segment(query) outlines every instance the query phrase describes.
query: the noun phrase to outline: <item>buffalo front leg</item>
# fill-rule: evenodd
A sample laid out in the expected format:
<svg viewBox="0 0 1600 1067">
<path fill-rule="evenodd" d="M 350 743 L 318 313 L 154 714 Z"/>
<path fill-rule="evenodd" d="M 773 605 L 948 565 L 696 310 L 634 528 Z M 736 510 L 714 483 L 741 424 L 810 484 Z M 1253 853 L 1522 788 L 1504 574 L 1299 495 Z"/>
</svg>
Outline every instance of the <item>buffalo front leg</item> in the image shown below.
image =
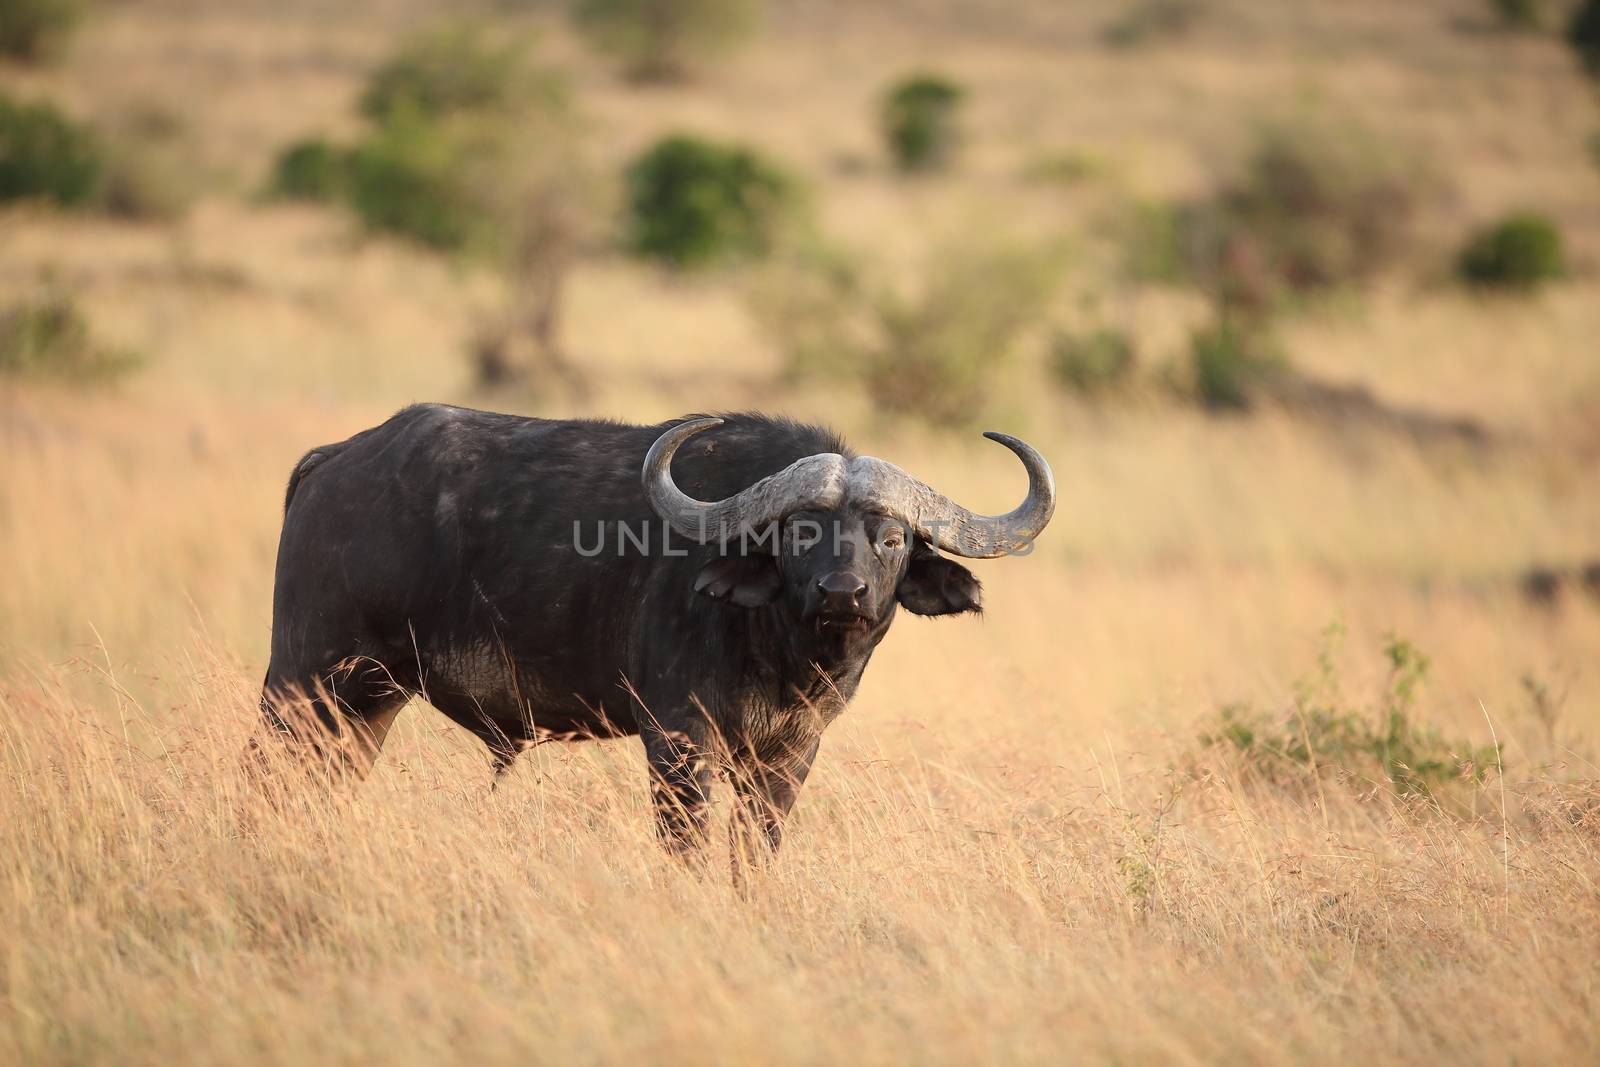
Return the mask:
<svg viewBox="0 0 1600 1067">
<path fill-rule="evenodd" d="M 688 727 L 672 728 L 653 723 L 642 731 L 649 765 L 652 795 L 657 831 L 664 844 L 672 851 L 680 854 L 696 849 L 703 844 L 713 770 L 711 731 L 704 723 L 696 723 Z"/>
<path fill-rule="evenodd" d="M 730 832 L 736 872 L 741 864 L 758 866 L 781 846 L 784 823 L 812 766 L 820 743 L 819 738 L 798 749 L 771 760 L 741 759 L 731 771 L 736 796 Z"/>
</svg>

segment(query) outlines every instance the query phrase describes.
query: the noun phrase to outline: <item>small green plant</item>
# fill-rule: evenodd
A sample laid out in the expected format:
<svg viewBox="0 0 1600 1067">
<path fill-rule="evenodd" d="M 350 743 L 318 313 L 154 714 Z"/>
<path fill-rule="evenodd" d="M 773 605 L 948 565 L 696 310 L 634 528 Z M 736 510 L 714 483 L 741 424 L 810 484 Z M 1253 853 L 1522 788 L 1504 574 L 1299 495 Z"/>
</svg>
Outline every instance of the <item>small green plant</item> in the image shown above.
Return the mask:
<svg viewBox="0 0 1600 1067">
<path fill-rule="evenodd" d="M 1527 291 L 1564 276 L 1566 269 L 1562 234 L 1553 221 L 1537 212 L 1520 212 L 1508 215 L 1480 229 L 1469 240 L 1458 257 L 1458 271 L 1463 280 L 1475 286 Z"/>
<path fill-rule="evenodd" d="M 1048 153 L 1035 158 L 1022 168 L 1021 177 L 1026 181 L 1051 184 L 1072 185 L 1088 181 L 1105 175 L 1113 169 L 1104 158 L 1090 151 L 1081 149 L 1072 149 L 1067 151 Z"/>
<path fill-rule="evenodd" d="M 1252 406 L 1256 387 L 1273 372 L 1283 367 L 1286 361 L 1268 333 L 1266 326 L 1241 315 L 1228 314 L 1225 310 L 1210 323 L 1191 334 L 1190 348 L 1196 394 L 1203 405 L 1213 411 L 1241 411 Z"/>
<path fill-rule="evenodd" d="M 1516 31 L 1528 31 L 1540 29 L 1544 21 L 1544 6 L 1541 0 L 1487 0 L 1490 11 L 1497 23 L 1504 28 Z"/>
<path fill-rule="evenodd" d="M 579 29 L 596 49 L 620 61 L 628 78 L 641 82 L 681 80 L 699 66 L 720 56 L 751 34 L 760 21 L 763 7 L 761 0 L 576 0 L 573 11 Z"/>
<path fill-rule="evenodd" d="M 1591 77 L 1600 79 L 1600 0 L 1584 0 L 1573 12 L 1567 27 L 1566 36 L 1569 43 L 1576 53 L 1584 69 Z"/>
<path fill-rule="evenodd" d="M 775 164 L 746 147 L 679 135 L 660 140 L 628 166 L 625 176 L 629 232 L 628 242 L 636 253 L 681 268 L 764 255 L 771 250 L 781 229 L 793 218 L 798 205 L 798 183 Z"/>
<path fill-rule="evenodd" d="M 960 86 L 938 75 L 919 74 L 898 82 L 886 92 L 881 109 L 881 126 L 890 152 L 899 169 L 906 172 L 923 172 L 942 168 L 951 161 L 959 141 L 957 112 L 965 94 Z"/>
<path fill-rule="evenodd" d="M 0 93 L 0 202 L 22 199 L 46 199 L 68 207 L 91 203 L 99 192 L 105 164 L 101 140 L 90 130 L 66 117 L 46 102 L 20 102 Z"/>
<path fill-rule="evenodd" d="M 1225 749 L 1240 759 L 1244 767 L 1261 780 L 1281 786 L 1303 785 L 1331 774 L 1357 782 L 1382 784 L 1397 795 L 1422 796 L 1441 802 L 1452 784 L 1481 782 L 1491 768 L 1500 767 L 1499 747 L 1446 739 L 1438 730 L 1419 721 L 1414 705 L 1430 666 L 1429 659 L 1407 640 L 1391 634 L 1382 648 L 1389 670 L 1376 702 L 1365 708 L 1349 706 L 1340 695 L 1334 660 L 1344 633 L 1337 625 L 1328 628 L 1316 671 L 1296 683 L 1293 703 L 1284 713 L 1273 715 L 1235 704 L 1220 709 L 1213 724 L 1201 734 L 1201 746 Z"/>
<path fill-rule="evenodd" d="M 350 150 L 321 138 L 310 138 L 289 144 L 278 154 L 268 185 L 268 195 L 285 199 L 327 202 L 338 200 L 347 193 L 350 175 Z"/>
<path fill-rule="evenodd" d="M 70 297 L 59 293 L 49 293 L 41 297 L 21 300 L 0 309 L 0 374 L 11 377 L 46 378 L 83 382 L 105 381 L 121 375 L 138 365 L 138 357 L 125 350 L 105 347 L 95 342 L 85 317 Z"/>
<path fill-rule="evenodd" d="M 396 52 L 370 75 L 360 100 L 360 113 L 380 125 L 398 116 L 437 118 L 467 112 L 511 112 L 528 106 L 534 97 L 560 97 L 564 91 L 558 79 L 540 72 L 528 62 L 528 41 L 523 38 L 498 36 L 485 26 L 470 22 L 455 22 L 423 31 L 404 40 Z"/>
<path fill-rule="evenodd" d="M 33 62 L 51 58 L 60 52 L 82 14 L 82 0 L 5 0 L 0 6 L 0 54 L 26 62 Z"/>
<path fill-rule="evenodd" d="M 1135 355 L 1132 339 L 1121 331 L 1104 327 L 1081 333 L 1059 332 L 1052 341 L 1049 367 L 1057 380 L 1070 389 L 1084 395 L 1102 394 L 1126 384 L 1134 369 Z"/>
</svg>

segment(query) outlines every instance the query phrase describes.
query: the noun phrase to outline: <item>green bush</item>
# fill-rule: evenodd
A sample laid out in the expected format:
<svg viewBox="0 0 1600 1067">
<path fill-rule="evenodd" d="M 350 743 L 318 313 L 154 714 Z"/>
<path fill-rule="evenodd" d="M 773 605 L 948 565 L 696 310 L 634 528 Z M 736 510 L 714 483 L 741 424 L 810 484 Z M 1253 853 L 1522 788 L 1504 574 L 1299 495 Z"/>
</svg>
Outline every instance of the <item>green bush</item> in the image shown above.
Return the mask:
<svg viewBox="0 0 1600 1067">
<path fill-rule="evenodd" d="M 38 299 L 22 300 L 0 309 L 0 373 L 8 376 L 92 381 L 113 378 L 130 370 L 138 364 L 138 358 L 128 351 L 103 347 L 94 341 L 85 317 L 69 298 L 60 294 L 50 294 Z"/>
<path fill-rule="evenodd" d="M 481 24 L 458 22 L 427 30 L 405 39 L 395 54 L 371 73 L 359 103 L 361 114 L 380 124 L 398 115 L 440 117 L 466 112 L 513 111 L 527 106 L 533 98 L 561 96 L 563 90 L 558 79 L 535 70 L 528 61 L 527 39 L 500 37 Z"/>
<path fill-rule="evenodd" d="M 369 229 L 407 236 L 440 250 L 459 250 L 471 243 L 487 223 L 478 211 L 463 168 L 473 151 L 460 126 L 411 114 L 396 114 L 349 152 L 348 196 L 350 205 Z"/>
<path fill-rule="evenodd" d="M 1562 277 L 1566 271 L 1562 236 L 1556 225 L 1544 215 L 1532 212 L 1522 212 L 1509 215 L 1476 231 L 1462 250 L 1458 259 L 1458 273 L 1469 284 L 1485 287 L 1530 290 L 1548 281 Z"/>
<path fill-rule="evenodd" d="M 1075 392 L 1090 395 L 1102 393 L 1125 384 L 1135 368 L 1135 352 L 1132 340 L 1123 332 L 1108 328 L 1101 328 L 1083 333 L 1058 332 L 1051 345 L 1049 366 L 1057 380 Z"/>
<path fill-rule="evenodd" d="M 965 93 L 957 84 L 938 76 L 925 74 L 908 78 L 891 87 L 885 95 L 881 110 L 881 126 L 890 152 L 900 170 L 909 172 L 939 169 L 949 162 L 958 144 L 959 132 L 955 116 Z"/>
<path fill-rule="evenodd" d="M 1437 729 L 1417 721 L 1415 702 L 1429 667 L 1429 660 L 1408 641 L 1391 635 L 1382 649 L 1389 669 L 1377 701 L 1369 707 L 1351 707 L 1340 697 L 1334 661 L 1342 631 L 1332 626 L 1316 672 L 1297 683 L 1294 704 L 1284 713 L 1275 715 L 1234 704 L 1220 709 L 1214 724 L 1201 734 L 1201 745 L 1230 752 L 1253 779 L 1279 787 L 1304 788 L 1330 776 L 1364 788 L 1377 783 L 1401 796 L 1418 796 L 1445 803 L 1453 786 L 1481 783 L 1490 769 L 1502 766 L 1499 747 L 1446 739 Z"/>
<path fill-rule="evenodd" d="M 101 143 L 93 132 L 67 118 L 46 102 L 24 103 L 0 94 L 0 202 L 19 199 L 48 199 L 64 206 L 78 206 L 91 201 L 98 194 L 105 165 Z"/>
<path fill-rule="evenodd" d="M 1600 0 L 1585 0 L 1582 4 L 1574 10 L 1567 28 L 1567 40 L 1576 52 L 1585 70 L 1591 77 L 1600 78 Z"/>
<path fill-rule="evenodd" d="M 714 59 L 751 34 L 759 22 L 763 6 L 760 0 L 575 0 L 574 15 L 578 27 L 594 47 L 621 62 L 628 77 L 641 81 L 668 81 L 682 79 L 706 61 Z"/>
<path fill-rule="evenodd" d="M 346 194 L 349 185 L 350 151 L 325 139 L 312 138 L 292 143 L 282 150 L 275 161 L 268 187 L 268 194 L 287 199 L 327 202 L 338 200 Z"/>
<path fill-rule="evenodd" d="M 0 5 L 0 54 L 24 61 L 35 61 L 48 58 L 59 51 L 82 15 L 82 0 L 5 0 Z"/>
<path fill-rule="evenodd" d="M 1284 359 L 1264 326 L 1245 317 L 1224 312 L 1209 324 L 1191 334 L 1191 356 L 1196 394 L 1203 405 L 1214 411 L 1245 410 L 1253 404 L 1255 388 L 1266 378 L 1285 364 Z"/>
<path fill-rule="evenodd" d="M 761 256 L 770 251 L 781 228 L 791 219 L 798 205 L 798 185 L 780 168 L 748 148 L 680 135 L 664 138 L 636 159 L 625 173 L 630 245 L 636 252 L 677 267 L 691 267 L 729 259 Z"/>
</svg>

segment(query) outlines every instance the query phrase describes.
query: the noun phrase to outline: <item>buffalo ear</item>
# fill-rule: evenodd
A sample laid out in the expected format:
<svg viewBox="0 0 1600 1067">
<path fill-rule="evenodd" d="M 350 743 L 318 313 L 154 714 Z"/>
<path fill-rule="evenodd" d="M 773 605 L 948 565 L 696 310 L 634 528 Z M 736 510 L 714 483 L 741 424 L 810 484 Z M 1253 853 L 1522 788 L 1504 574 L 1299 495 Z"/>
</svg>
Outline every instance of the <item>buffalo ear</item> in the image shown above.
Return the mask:
<svg viewBox="0 0 1600 1067">
<path fill-rule="evenodd" d="M 896 590 L 896 597 L 900 604 L 912 613 L 928 616 L 982 612 L 981 583 L 967 568 L 940 555 L 930 547 L 919 545 L 914 548 L 906 573 Z"/>
<path fill-rule="evenodd" d="M 757 554 L 746 556 L 721 556 L 713 559 L 701 568 L 694 585 L 695 592 L 746 607 L 757 607 L 771 602 L 781 590 L 781 578 L 774 556 Z"/>
</svg>

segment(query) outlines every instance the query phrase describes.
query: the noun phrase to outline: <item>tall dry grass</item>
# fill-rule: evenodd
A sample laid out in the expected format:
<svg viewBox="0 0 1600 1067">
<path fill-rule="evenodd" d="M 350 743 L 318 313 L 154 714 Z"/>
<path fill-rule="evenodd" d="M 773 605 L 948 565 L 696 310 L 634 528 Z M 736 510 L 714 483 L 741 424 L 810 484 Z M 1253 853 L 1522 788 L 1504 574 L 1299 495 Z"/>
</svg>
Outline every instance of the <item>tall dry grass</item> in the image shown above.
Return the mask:
<svg viewBox="0 0 1600 1067">
<path fill-rule="evenodd" d="M 1072 238 L 1060 319 L 1072 322 L 1084 292 L 1134 337 L 1151 372 L 1182 354 L 1201 302 L 1167 291 L 1120 292 L 1107 279 L 1102 221 L 1130 200 L 1202 192 L 1263 110 L 1303 94 L 1370 120 L 1452 171 L 1438 226 L 1535 202 L 1567 226 L 1578 270 L 1534 302 L 1483 302 L 1434 285 L 1424 253 L 1411 281 L 1295 318 L 1284 332 L 1299 365 L 1402 404 L 1481 419 L 1500 443 L 1480 451 L 1283 418 L 1215 421 L 1157 395 L 1096 411 L 1045 387 L 1041 352 L 1022 350 L 987 414 L 1049 455 L 1062 492 L 1058 518 L 1032 558 L 976 563 L 989 607 L 983 620 L 899 621 L 824 747 L 778 861 L 740 893 L 717 849 L 699 866 L 674 863 L 654 843 L 636 741 L 538 748 L 494 790 L 481 748 L 423 705 L 406 710 L 360 791 L 259 791 L 242 774 L 264 664 L 282 484 L 295 458 L 421 399 L 654 420 L 694 410 L 753 406 L 826 421 L 980 511 L 1011 507 L 1023 488 L 1002 449 L 882 418 L 860 396 L 826 384 L 779 389 L 780 348 L 751 320 L 740 277 L 671 279 L 600 250 L 572 278 L 566 331 L 593 384 L 587 398 L 472 395 L 462 346 L 494 283 L 392 242 L 363 240 L 337 213 L 253 199 L 276 148 L 307 133 L 350 134 L 361 78 L 402 29 L 438 14 L 429 0 L 252 4 L 153 1 L 99 6 L 59 66 L 0 70 L 0 82 L 101 119 L 138 100 L 181 112 L 205 194 L 182 221 L 132 224 L 21 209 L 0 212 L 0 292 L 50 279 L 73 292 L 101 336 L 147 355 L 142 373 L 106 392 L 0 380 L 0 1063 L 847 1062 L 1575 1062 L 1600 1060 L 1599 607 L 1574 587 L 1544 607 L 1519 595 L 1519 574 L 1600 557 L 1600 297 L 1593 171 L 1582 146 L 1600 111 L 1556 39 L 1463 32 L 1476 0 L 1314 5 L 1215 0 L 1188 40 L 1144 51 L 1107 51 L 1100 32 L 1122 4 L 944 0 L 778 5 L 767 34 L 702 81 L 653 94 L 626 87 L 539 5 L 495 5 L 541 30 L 540 53 L 571 72 L 603 166 L 678 128 L 757 144 L 808 177 L 825 227 L 892 271 L 973 232 Z M 1286 707 L 1334 617 L 1350 632 L 1339 675 L 1354 700 L 1384 684 L 1379 642 L 1396 630 L 1433 657 L 1418 714 L 1464 744 L 1502 743 L 1503 763 L 1444 812 L 1361 779 L 1275 787 L 1197 737 L 1224 703 Z M 892 76 L 932 64 L 970 87 L 969 140 L 953 174 L 908 188 L 879 157 L 871 103 Z M 1098 162 L 1072 185 L 1026 177 L 1066 151 Z"/>
<path fill-rule="evenodd" d="M 168 692 L 194 714 L 159 728 L 153 750 L 126 740 L 151 712 L 119 695 L 111 721 L 72 700 L 49 674 L 9 679 L 0 695 L 1 885 L 0 1060 L 7 1062 L 793 1062 L 1329 1062 L 1501 1061 L 1578 1062 L 1600 1053 L 1593 964 L 1600 951 L 1600 794 L 1592 784 L 1514 781 L 1489 780 L 1477 817 L 1457 818 L 1380 791 L 1329 786 L 1322 799 L 1259 788 L 1242 767 L 1211 757 L 1174 774 L 1162 753 L 1130 754 L 1109 738 L 1088 744 L 1080 766 L 1062 766 L 993 726 L 935 759 L 854 736 L 829 742 L 782 860 L 738 892 L 719 858 L 687 867 L 665 857 L 649 832 L 641 760 L 628 743 L 542 748 L 493 792 L 483 755 L 439 719 L 406 718 L 374 776 L 359 793 L 262 792 L 241 774 L 239 758 L 254 696 L 250 677 L 200 644 Z M 954 716 L 928 727 L 959 732 Z"/>
</svg>

